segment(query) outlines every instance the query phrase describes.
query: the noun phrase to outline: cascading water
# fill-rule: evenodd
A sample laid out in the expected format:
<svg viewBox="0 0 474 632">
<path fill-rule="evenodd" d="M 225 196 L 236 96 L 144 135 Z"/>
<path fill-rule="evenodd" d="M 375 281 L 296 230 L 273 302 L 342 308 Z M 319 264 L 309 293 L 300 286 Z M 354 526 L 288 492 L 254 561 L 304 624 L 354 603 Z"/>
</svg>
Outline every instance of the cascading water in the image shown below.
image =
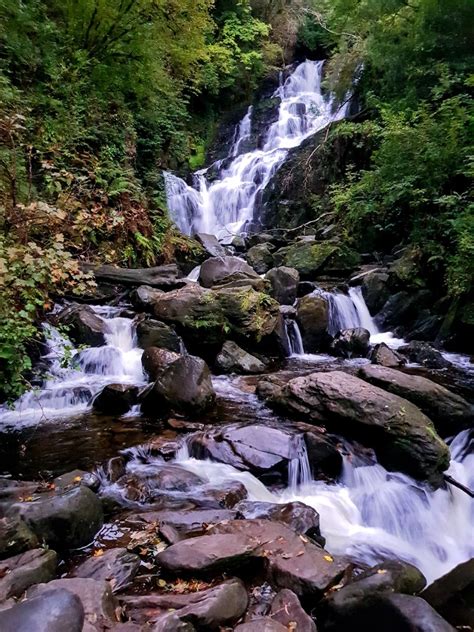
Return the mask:
<svg viewBox="0 0 474 632">
<path fill-rule="evenodd" d="M 363 297 L 361 286 L 350 288 L 348 295 L 340 292 L 327 292 L 316 289 L 316 292 L 323 295 L 329 303 L 329 321 L 328 330 L 329 334 L 333 336 L 342 330 L 362 327 L 368 330 L 371 335 L 377 335 L 379 331 L 376 324 L 371 316 Z"/>
<path fill-rule="evenodd" d="M 60 417 L 69 417 L 83 412 L 88 409 L 94 396 L 107 384 L 114 383 L 145 384 L 145 378 L 141 364 L 142 350 L 137 347 L 134 324 L 132 319 L 117 317 L 120 308 L 94 307 L 94 311 L 106 321 L 108 330 L 105 335 L 106 343 L 103 347 L 92 347 L 82 350 L 76 350 L 66 338 L 55 328 L 47 324 L 43 326 L 48 351 L 42 360 L 48 364 L 48 375 L 40 389 L 34 389 L 26 393 L 17 401 L 12 410 L 7 407 L 0 408 L 0 427 L 29 425 Z"/>
<path fill-rule="evenodd" d="M 331 122 L 344 118 L 348 105 L 347 101 L 340 107 L 336 106 L 332 95 L 323 94 L 321 85 L 323 61 L 305 61 L 299 65 L 273 95 L 281 99 L 278 120 L 269 126 L 263 148 L 241 153 L 241 149 L 245 149 L 245 141 L 250 138 L 252 110 L 250 108 L 238 127 L 228 160 L 215 163 L 219 175 L 209 183 L 206 178 L 207 170 L 198 171 L 194 176 L 193 187 L 188 186 L 184 181 L 170 173 L 164 173 L 168 204 L 171 217 L 183 233 L 190 234 L 197 232 L 212 233 L 222 237 L 242 231 L 246 223 L 253 219 L 255 204 L 272 177 L 285 160 L 289 150 L 300 145 L 306 138 L 327 126 Z"/>
<path fill-rule="evenodd" d="M 285 328 L 289 346 L 290 356 L 296 355 L 300 355 L 304 354 L 304 347 L 302 337 L 297 323 L 294 320 L 288 319 L 285 322 Z"/>
</svg>

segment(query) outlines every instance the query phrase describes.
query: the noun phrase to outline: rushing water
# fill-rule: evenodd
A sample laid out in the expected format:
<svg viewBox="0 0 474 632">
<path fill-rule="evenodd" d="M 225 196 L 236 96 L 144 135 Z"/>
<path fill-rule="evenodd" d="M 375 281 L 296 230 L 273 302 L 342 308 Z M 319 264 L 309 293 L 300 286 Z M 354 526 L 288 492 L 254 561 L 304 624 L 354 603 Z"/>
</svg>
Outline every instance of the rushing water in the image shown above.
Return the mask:
<svg viewBox="0 0 474 632">
<path fill-rule="evenodd" d="M 348 105 L 336 106 L 332 95 L 323 94 L 321 85 L 323 61 L 305 61 L 299 65 L 273 95 L 281 100 L 278 120 L 270 125 L 262 148 L 241 152 L 251 135 L 252 113 L 251 107 L 237 128 L 228 160 L 221 161 L 212 166 L 218 170 L 218 177 L 209 182 L 206 177 L 208 169 L 196 172 L 192 187 L 170 173 L 165 173 L 166 190 L 170 215 L 183 233 L 190 234 L 197 232 L 211 233 L 223 237 L 230 234 L 236 234 L 244 228 L 245 224 L 253 219 L 255 206 L 261 193 L 287 156 L 289 149 L 299 146 L 306 138 L 327 126 L 331 122 L 342 119 L 345 115 Z"/>
</svg>

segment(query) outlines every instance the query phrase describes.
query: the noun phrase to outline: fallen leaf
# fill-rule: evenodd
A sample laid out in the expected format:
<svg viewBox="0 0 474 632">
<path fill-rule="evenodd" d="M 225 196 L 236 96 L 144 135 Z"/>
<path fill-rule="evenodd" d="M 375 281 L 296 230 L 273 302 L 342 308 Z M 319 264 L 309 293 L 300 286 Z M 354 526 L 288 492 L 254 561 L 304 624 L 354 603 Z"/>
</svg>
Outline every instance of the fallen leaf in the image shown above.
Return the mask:
<svg viewBox="0 0 474 632">
<path fill-rule="evenodd" d="M 103 549 L 98 549 L 94 551 L 93 556 L 94 557 L 99 557 L 105 554 Z"/>
<path fill-rule="evenodd" d="M 329 562 L 333 562 L 333 557 L 329 555 L 324 555 L 324 559 Z"/>
</svg>

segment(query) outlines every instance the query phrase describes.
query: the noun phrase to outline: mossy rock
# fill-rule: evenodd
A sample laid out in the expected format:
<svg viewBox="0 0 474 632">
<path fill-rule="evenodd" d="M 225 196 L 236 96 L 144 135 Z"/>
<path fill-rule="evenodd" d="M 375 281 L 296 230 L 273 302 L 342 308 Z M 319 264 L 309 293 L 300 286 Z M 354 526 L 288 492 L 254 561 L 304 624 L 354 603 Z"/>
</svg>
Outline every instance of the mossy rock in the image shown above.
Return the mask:
<svg viewBox="0 0 474 632">
<path fill-rule="evenodd" d="M 328 242 L 295 242 L 295 243 L 278 251 L 275 255 L 275 264 L 295 268 L 299 272 L 302 279 L 314 279 L 317 274 L 327 270 L 349 271 L 358 265 L 360 258 L 356 252 L 345 246 L 341 246 L 336 243 Z"/>
<path fill-rule="evenodd" d="M 396 284 L 405 287 L 411 287 L 418 288 L 423 287 L 426 285 L 422 278 L 419 261 L 419 251 L 415 248 L 407 248 L 403 253 L 391 266 L 390 271 L 394 279 Z"/>
</svg>

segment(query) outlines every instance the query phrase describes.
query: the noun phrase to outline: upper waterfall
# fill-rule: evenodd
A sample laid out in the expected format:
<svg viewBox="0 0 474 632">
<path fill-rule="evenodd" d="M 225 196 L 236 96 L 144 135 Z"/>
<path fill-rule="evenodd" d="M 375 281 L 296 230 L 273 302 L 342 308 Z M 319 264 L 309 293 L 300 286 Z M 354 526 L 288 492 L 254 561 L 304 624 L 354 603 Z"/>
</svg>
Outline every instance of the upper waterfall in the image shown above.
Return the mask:
<svg viewBox="0 0 474 632">
<path fill-rule="evenodd" d="M 245 116 L 236 128 L 228 159 L 214 164 L 217 176 L 211 183 L 206 179 L 207 169 L 196 172 L 193 177 L 193 187 L 189 186 L 181 179 L 168 172 L 165 173 L 167 200 L 171 217 L 183 233 L 190 234 L 198 232 L 210 233 L 223 237 L 241 232 L 247 223 L 253 219 L 255 206 L 261 193 L 284 161 L 290 149 L 298 146 L 307 138 L 334 121 L 342 119 L 346 114 L 348 103 L 338 106 L 332 95 L 322 92 L 322 81 L 323 61 L 306 61 L 297 66 L 293 72 L 279 87 L 273 96 L 280 99 L 278 120 L 269 125 L 266 131 L 263 148 L 241 153 L 241 149 L 245 149 L 244 141 L 250 139 L 253 109 L 249 108 Z"/>
</svg>

